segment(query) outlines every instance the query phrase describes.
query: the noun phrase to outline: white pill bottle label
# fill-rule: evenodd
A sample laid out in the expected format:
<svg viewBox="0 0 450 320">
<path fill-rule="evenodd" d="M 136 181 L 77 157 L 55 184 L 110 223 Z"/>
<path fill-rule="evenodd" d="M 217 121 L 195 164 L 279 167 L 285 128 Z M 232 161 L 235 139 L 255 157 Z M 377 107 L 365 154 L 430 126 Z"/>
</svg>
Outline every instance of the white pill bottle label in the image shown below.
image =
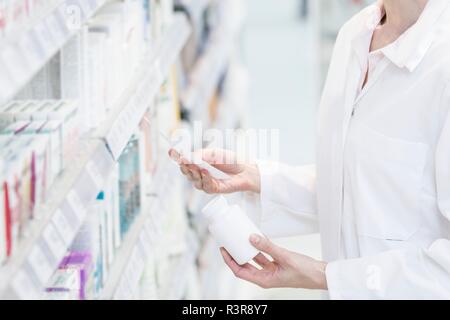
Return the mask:
<svg viewBox="0 0 450 320">
<path fill-rule="evenodd" d="M 238 264 L 243 265 L 251 260 L 258 255 L 259 251 L 251 245 L 249 239 L 252 234 L 257 234 L 262 235 L 261 231 L 257 227 L 240 207 L 236 205 L 230 206 L 227 201 L 222 195 L 213 199 L 202 211 L 209 223 L 209 229 L 213 237 L 218 243 L 218 244 L 226 249 Z"/>
</svg>

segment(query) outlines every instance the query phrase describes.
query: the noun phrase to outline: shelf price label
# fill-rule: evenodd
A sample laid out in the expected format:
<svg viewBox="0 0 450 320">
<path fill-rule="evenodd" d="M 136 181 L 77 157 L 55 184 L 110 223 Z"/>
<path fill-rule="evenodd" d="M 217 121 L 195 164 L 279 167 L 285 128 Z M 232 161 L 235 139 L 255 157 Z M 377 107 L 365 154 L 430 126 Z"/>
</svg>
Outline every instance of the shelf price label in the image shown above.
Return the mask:
<svg viewBox="0 0 450 320">
<path fill-rule="evenodd" d="M 114 299 L 117 300 L 126 300 L 131 298 L 132 296 L 131 290 L 130 290 L 127 279 L 123 278 L 122 279 L 114 295 Z"/>
<path fill-rule="evenodd" d="M 26 63 L 24 63 L 22 55 L 17 48 L 13 48 L 10 46 L 2 49 L 1 54 L 1 59 L 4 63 L 5 67 L 9 70 L 9 74 L 13 76 L 14 80 L 17 84 L 21 84 L 26 80 L 28 67 Z"/>
<path fill-rule="evenodd" d="M 98 5 L 97 0 L 80 0 L 79 2 L 83 3 L 84 4 L 85 12 L 86 14 L 90 14 L 94 11 L 95 11 Z"/>
<path fill-rule="evenodd" d="M 18 43 L 19 46 L 22 52 L 24 53 L 25 57 L 29 63 L 32 67 L 33 68 L 35 68 L 40 65 L 41 61 L 45 60 L 45 56 L 42 50 L 42 49 L 36 41 L 36 39 L 34 38 L 32 33 L 26 33 L 21 39 Z"/>
<path fill-rule="evenodd" d="M 40 294 L 40 290 L 36 286 L 29 275 L 24 270 L 20 270 L 16 275 L 12 281 L 11 286 L 13 290 L 19 299 L 24 300 L 35 300 L 39 299 Z"/>
<path fill-rule="evenodd" d="M 155 73 L 158 84 L 159 83 L 163 82 L 165 80 L 164 77 L 163 71 L 161 65 L 161 61 L 159 59 L 155 59 L 154 66 Z"/>
<path fill-rule="evenodd" d="M 124 128 L 135 123 L 135 121 L 133 121 L 136 117 L 134 113 L 132 112 L 134 107 L 135 107 L 135 99 L 131 99 L 131 101 L 127 104 L 126 109 L 125 107 L 126 112 L 124 112 L 121 118 L 121 122 Z"/>
<path fill-rule="evenodd" d="M 80 223 L 83 221 L 86 215 L 86 210 L 79 196 L 75 190 L 71 190 L 67 196 L 67 202 L 77 217 Z"/>
<path fill-rule="evenodd" d="M 133 266 L 133 262 L 131 258 L 127 265 L 124 273 L 125 277 L 126 278 L 129 285 L 132 285 L 134 282 L 136 274 L 136 270 L 134 270 Z"/>
<path fill-rule="evenodd" d="M 127 144 L 132 132 L 137 125 L 137 120 L 133 121 L 135 117 L 134 116 L 131 111 L 133 109 L 131 104 L 133 101 L 131 100 L 122 111 L 115 122 L 112 129 L 108 135 L 106 139 L 115 160 L 118 160 L 123 150 Z"/>
<path fill-rule="evenodd" d="M 66 252 L 67 248 L 67 246 L 52 223 L 46 227 L 46 228 L 43 233 L 43 238 L 46 243 L 50 249 L 52 253 L 57 260 L 60 260 Z"/>
<path fill-rule="evenodd" d="M 49 278 L 53 274 L 53 269 L 47 258 L 41 248 L 37 244 L 32 250 L 29 256 L 28 261 L 31 267 L 38 277 L 39 281 L 44 285 L 46 284 Z"/>
<path fill-rule="evenodd" d="M 0 63 L 0 101 L 4 101 L 11 93 L 13 89 L 9 74 L 6 67 L 3 64 L 1 60 Z"/>
<path fill-rule="evenodd" d="M 145 227 L 144 227 L 139 238 L 139 242 L 146 257 L 150 255 L 151 253 L 151 240 L 149 236 L 147 231 L 145 229 Z"/>
<path fill-rule="evenodd" d="M 126 281 L 131 292 L 132 292 L 134 288 L 138 285 L 139 279 L 144 269 L 144 261 L 141 256 L 140 256 L 136 246 L 135 246 L 131 255 L 129 259 L 129 261 L 125 269 L 124 276 L 121 280 L 122 281 Z"/>
<path fill-rule="evenodd" d="M 62 238 L 65 243 L 65 246 L 67 246 L 71 243 L 76 231 L 74 230 L 61 210 L 57 210 L 54 215 L 52 219 L 52 222 L 58 231 Z"/>
<path fill-rule="evenodd" d="M 131 264 L 131 270 L 136 281 L 137 282 L 143 270 L 145 265 L 145 261 L 140 253 L 139 248 L 138 246 L 135 246 L 131 257 L 131 261 L 130 266 Z"/>
<path fill-rule="evenodd" d="M 47 55 L 51 54 L 55 50 L 58 45 L 58 44 L 55 38 L 48 25 L 46 20 L 45 20 L 35 26 L 36 35 L 38 38 L 44 49 L 46 54 Z"/>
<path fill-rule="evenodd" d="M 65 40 L 68 35 L 67 33 L 66 35 L 66 30 L 65 26 L 61 24 L 59 20 L 57 14 L 59 13 L 58 11 L 54 13 L 56 14 L 49 15 L 46 22 L 49 27 L 49 29 L 57 46 L 59 46 Z"/>
<path fill-rule="evenodd" d="M 145 224 L 145 231 L 147 235 L 150 240 L 150 243 L 153 244 L 156 242 L 156 231 L 154 226 L 151 220 L 152 219 L 147 219 L 147 220 Z"/>
<path fill-rule="evenodd" d="M 103 177 L 100 173 L 98 168 L 94 162 L 92 161 L 90 161 L 86 166 L 86 170 L 89 175 L 94 181 L 94 182 L 99 189 L 103 187 Z"/>
</svg>

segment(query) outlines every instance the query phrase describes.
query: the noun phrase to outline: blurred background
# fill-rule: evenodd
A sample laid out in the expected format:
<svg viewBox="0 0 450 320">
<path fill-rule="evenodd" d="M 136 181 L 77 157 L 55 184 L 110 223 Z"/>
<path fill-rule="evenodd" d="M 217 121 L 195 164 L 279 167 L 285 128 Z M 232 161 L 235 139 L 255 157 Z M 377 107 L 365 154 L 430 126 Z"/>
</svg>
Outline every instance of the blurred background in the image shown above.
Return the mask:
<svg viewBox="0 0 450 320">
<path fill-rule="evenodd" d="M 321 293 L 290 289 L 264 290 L 234 278 L 224 264 L 201 211 L 211 197 L 194 189 L 168 157 L 169 137 L 181 129 L 194 136 L 198 123 L 205 129 L 277 129 L 280 135 L 280 160 L 291 165 L 313 164 L 315 160 L 315 125 L 320 96 L 337 34 L 343 23 L 371 1 L 357 0 L 54 0 L 50 1 L 0 0 L 0 299 L 56 299 L 66 300 L 109 299 L 321 299 Z M 319 259 L 321 254 L 318 234 L 276 241 L 279 245 Z"/>
</svg>

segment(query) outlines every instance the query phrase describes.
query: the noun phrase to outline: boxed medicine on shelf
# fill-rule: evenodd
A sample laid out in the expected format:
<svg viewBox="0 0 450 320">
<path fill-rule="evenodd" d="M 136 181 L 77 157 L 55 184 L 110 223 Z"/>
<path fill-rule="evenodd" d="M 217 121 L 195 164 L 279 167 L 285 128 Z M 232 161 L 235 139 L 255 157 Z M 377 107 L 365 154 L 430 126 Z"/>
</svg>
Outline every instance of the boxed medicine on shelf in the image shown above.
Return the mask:
<svg viewBox="0 0 450 320">
<path fill-rule="evenodd" d="M 0 102 L 0 276 L 0 297 L 27 299 L 178 299 L 188 296 L 188 292 L 198 292 L 190 296 L 199 297 L 198 277 L 203 271 L 195 263 L 206 236 L 193 230 L 191 216 L 186 210 L 190 192 L 175 166 L 168 162 L 166 141 L 179 126 L 188 126 L 183 100 L 184 91 L 193 86 L 195 92 L 200 92 L 199 104 L 210 103 L 228 66 L 230 50 L 218 56 L 216 52 L 233 44 L 230 37 L 225 47 L 213 46 L 212 54 L 206 50 L 213 39 L 211 30 L 219 30 L 213 16 L 227 15 L 226 7 L 209 0 L 184 1 L 201 19 L 189 26 L 183 14 L 174 14 L 174 2 L 170 0 L 8 1 L 0 1 L 0 43 L 5 45 L 0 51 L 0 76 Z M 199 35 L 190 65 L 178 56 L 192 29 Z M 22 30 L 18 42 L 22 43 L 22 31 L 35 45 L 27 48 L 43 47 L 42 53 L 16 49 L 13 30 Z M 80 9 L 80 24 L 69 30 L 65 14 L 68 4 Z M 205 70 L 212 66 L 213 77 L 207 72 L 200 72 L 194 77 L 189 73 L 199 66 Z M 18 21 L 13 21 L 10 14 L 16 10 Z M 38 38 L 32 38 L 42 24 Z M 26 2 L 33 7 L 22 7 Z"/>
</svg>

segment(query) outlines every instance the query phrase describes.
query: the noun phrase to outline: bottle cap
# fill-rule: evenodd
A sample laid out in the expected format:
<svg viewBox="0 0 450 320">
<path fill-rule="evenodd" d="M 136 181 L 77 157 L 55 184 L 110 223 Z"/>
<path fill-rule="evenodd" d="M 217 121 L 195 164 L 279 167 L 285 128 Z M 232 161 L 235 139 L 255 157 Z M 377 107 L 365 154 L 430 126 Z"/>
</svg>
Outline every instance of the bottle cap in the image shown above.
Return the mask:
<svg viewBox="0 0 450 320">
<path fill-rule="evenodd" d="M 217 196 L 212 200 L 203 208 L 202 212 L 207 219 L 211 219 L 216 216 L 218 216 L 221 212 L 225 210 L 229 207 L 228 202 L 224 196 Z"/>
</svg>

